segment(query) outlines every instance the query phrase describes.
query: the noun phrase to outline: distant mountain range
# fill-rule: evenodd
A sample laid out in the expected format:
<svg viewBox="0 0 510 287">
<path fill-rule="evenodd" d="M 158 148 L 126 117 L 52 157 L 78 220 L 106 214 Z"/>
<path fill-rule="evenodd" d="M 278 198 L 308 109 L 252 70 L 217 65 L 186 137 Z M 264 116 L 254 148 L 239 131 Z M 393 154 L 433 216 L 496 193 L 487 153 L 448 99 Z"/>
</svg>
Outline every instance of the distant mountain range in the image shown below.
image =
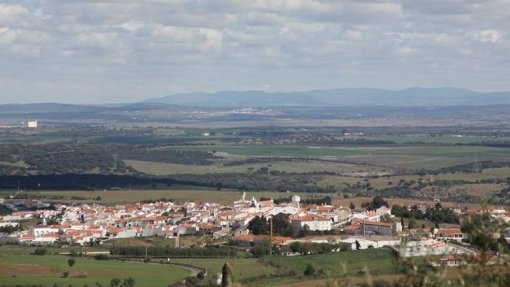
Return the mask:
<svg viewBox="0 0 510 287">
<path fill-rule="evenodd" d="M 478 92 L 470 90 L 454 88 L 413 88 L 394 91 L 388 90 L 365 88 L 318 90 L 299 92 L 275 92 L 253 91 L 223 91 L 215 93 L 193 93 L 179 94 L 147 100 L 143 103 L 155 103 L 185 106 L 210 108 L 229 107 L 259 107 L 278 106 L 289 107 L 293 106 L 300 107 L 329 107 L 356 106 L 360 107 L 379 106 L 399 107 L 408 106 L 471 106 L 494 105 L 510 105 L 510 92 Z"/>
</svg>

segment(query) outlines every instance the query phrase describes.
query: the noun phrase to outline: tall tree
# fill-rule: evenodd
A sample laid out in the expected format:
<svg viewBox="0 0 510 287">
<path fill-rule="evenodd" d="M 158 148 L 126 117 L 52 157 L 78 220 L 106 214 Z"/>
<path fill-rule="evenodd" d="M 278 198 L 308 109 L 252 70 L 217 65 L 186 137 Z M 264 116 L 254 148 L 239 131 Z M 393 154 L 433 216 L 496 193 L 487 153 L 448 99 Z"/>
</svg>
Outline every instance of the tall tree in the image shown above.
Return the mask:
<svg viewBox="0 0 510 287">
<path fill-rule="evenodd" d="M 224 287 L 231 287 L 233 286 L 232 273 L 232 269 L 229 263 L 227 263 L 229 262 L 225 263 L 222 269 L 222 282 L 221 286 Z"/>
<path fill-rule="evenodd" d="M 269 233 L 269 226 L 267 220 L 264 216 L 258 217 L 260 216 L 257 216 L 251 220 L 248 224 L 248 228 L 254 235 L 267 234 Z"/>
</svg>

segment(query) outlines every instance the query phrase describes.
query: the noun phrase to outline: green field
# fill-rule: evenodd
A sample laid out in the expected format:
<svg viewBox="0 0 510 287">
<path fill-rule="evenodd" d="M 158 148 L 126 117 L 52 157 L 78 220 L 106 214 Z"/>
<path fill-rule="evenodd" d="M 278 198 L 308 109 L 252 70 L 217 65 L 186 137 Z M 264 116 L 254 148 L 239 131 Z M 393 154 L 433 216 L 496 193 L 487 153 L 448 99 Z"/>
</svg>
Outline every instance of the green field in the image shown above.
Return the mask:
<svg viewBox="0 0 510 287">
<path fill-rule="evenodd" d="M 374 275 L 383 274 L 395 274 L 397 270 L 396 265 L 396 256 L 390 249 L 374 249 L 370 250 L 359 250 L 317 255 L 286 257 L 273 257 L 270 260 L 280 265 L 289 267 L 294 270 L 297 274 L 301 275 L 308 263 L 312 264 L 316 270 L 322 269 L 324 273 L 333 277 L 342 276 L 354 276 L 358 275 L 365 270 Z"/>
<path fill-rule="evenodd" d="M 303 275 L 303 271 L 308 263 L 312 264 L 316 270 L 323 270 L 326 277 L 334 277 L 347 276 L 345 277 L 359 276 L 367 272 L 374 276 L 386 274 L 397 274 L 396 261 L 396 255 L 391 251 L 387 249 L 375 249 L 371 250 L 351 251 L 327 254 L 289 257 L 267 257 L 261 261 L 256 259 L 243 259 L 227 260 L 231 265 L 233 270 L 234 278 L 237 282 L 242 281 L 251 286 L 275 286 L 286 283 L 302 281 L 312 279 Z M 219 273 L 226 260 L 220 259 L 173 259 L 172 262 L 194 265 L 205 269 L 210 273 Z M 295 271 L 296 276 L 271 277 L 270 274 L 277 274 L 278 268 Z M 280 267 L 273 267 L 275 265 Z"/>
<path fill-rule="evenodd" d="M 221 273 L 221 269 L 225 262 L 227 262 L 232 266 L 233 276 L 234 281 L 238 282 L 241 281 L 249 281 L 249 279 L 263 275 L 268 275 L 276 273 L 276 268 L 271 266 L 266 266 L 260 263 L 257 259 L 251 258 L 243 258 L 239 259 L 171 259 L 171 262 L 191 265 L 206 269 L 209 276 L 214 273 Z"/>
<path fill-rule="evenodd" d="M 165 147 L 169 149 L 192 151 L 214 152 L 217 156 L 224 157 L 228 161 L 232 157 L 258 157 L 263 156 L 286 157 L 306 157 L 310 158 L 333 157 L 348 159 L 351 165 L 331 164 L 322 162 L 314 164 L 313 162 L 298 163 L 292 162 L 279 162 L 274 158 L 275 170 L 279 170 L 291 172 L 327 171 L 336 172 L 369 172 L 375 170 L 399 168 L 414 170 L 419 169 L 435 169 L 480 161 L 510 161 L 510 150 L 506 148 L 473 146 L 431 145 L 379 146 L 362 147 L 298 146 L 265 145 L 257 146 L 244 146 L 193 146 Z M 177 166 L 149 165 L 145 162 L 127 162 L 141 171 L 147 170 L 149 173 L 160 174 L 164 172 L 179 173 L 188 172 L 193 173 L 216 172 L 230 172 L 234 167 L 209 166 L 189 167 Z M 240 165 L 236 171 L 244 172 L 250 165 Z"/>
<path fill-rule="evenodd" d="M 124 160 L 125 164 L 132 167 L 138 171 L 153 175 L 186 174 L 226 173 L 251 173 L 263 167 L 267 167 L 271 170 L 277 171 L 281 171 L 289 173 L 308 173 L 324 171 L 338 173 L 343 173 L 382 172 L 383 168 L 371 166 L 360 166 L 360 165 L 320 161 L 315 161 L 311 160 L 306 162 L 280 161 L 276 161 L 268 163 L 262 163 L 246 164 L 230 166 L 225 166 L 222 164 L 217 164 L 208 166 L 200 165 L 194 165 L 176 164 L 153 162 L 144 161 Z"/>
<path fill-rule="evenodd" d="M 299 157 L 309 157 L 332 156 L 337 156 L 341 157 L 359 155 L 364 153 L 354 148 L 339 147 L 339 148 L 327 147 L 301 146 L 262 145 L 260 145 L 262 146 L 192 146 L 172 147 L 168 147 L 168 149 L 173 149 L 191 151 L 198 151 L 224 153 L 236 155 L 255 156 L 276 156 Z"/>
<path fill-rule="evenodd" d="M 76 258 L 76 263 L 73 267 L 69 267 L 67 263 L 69 257 L 56 255 L 47 255 L 43 256 L 12 254 L 12 247 L 6 247 L 2 246 L 0 249 L 0 283 L 10 285 L 42 285 L 51 286 L 55 283 L 61 286 L 66 286 L 70 285 L 77 286 L 96 286 L 97 281 L 103 286 L 110 286 L 110 281 L 113 277 L 121 279 L 131 277 L 136 280 L 135 286 L 140 287 L 167 286 L 181 280 L 190 274 L 188 271 L 169 265 L 139 263 L 115 261 L 102 261 L 86 258 Z M 63 278 L 63 272 L 69 272 L 69 277 Z"/>
</svg>

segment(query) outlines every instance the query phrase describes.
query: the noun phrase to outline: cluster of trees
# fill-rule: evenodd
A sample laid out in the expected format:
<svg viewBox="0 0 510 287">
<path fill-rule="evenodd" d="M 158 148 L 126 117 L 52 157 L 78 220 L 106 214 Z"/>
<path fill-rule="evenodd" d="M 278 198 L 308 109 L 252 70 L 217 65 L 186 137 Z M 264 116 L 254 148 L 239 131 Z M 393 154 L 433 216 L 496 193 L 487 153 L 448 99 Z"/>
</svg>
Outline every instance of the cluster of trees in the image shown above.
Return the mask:
<svg viewBox="0 0 510 287">
<path fill-rule="evenodd" d="M 510 246 L 505 237 L 505 232 L 508 225 L 498 220 L 494 220 L 487 212 L 483 214 L 479 214 L 464 216 L 461 221 L 461 231 L 466 234 L 466 241 L 473 245 L 478 247 L 483 252 L 489 252 L 489 251 L 508 254 L 510 251 Z"/>
<path fill-rule="evenodd" d="M 111 287 L 134 287 L 136 282 L 134 278 L 130 277 L 129 277 L 122 280 L 119 278 L 115 278 L 111 279 L 110 284 Z"/>
<path fill-rule="evenodd" d="M 132 258 L 143 258 L 146 256 L 153 258 L 214 258 L 237 257 L 237 250 L 229 247 L 208 247 L 200 248 L 196 247 L 192 248 L 153 247 L 134 246 L 115 246 L 110 249 L 110 253 L 114 256 Z"/>
<path fill-rule="evenodd" d="M 288 214 L 280 213 L 272 217 L 273 233 L 275 235 L 286 236 L 294 238 L 298 236 L 299 230 L 293 227 L 290 221 Z M 263 216 L 257 216 L 248 223 L 248 229 L 255 235 L 266 235 L 270 233 L 270 222 Z"/>
<path fill-rule="evenodd" d="M 19 186 L 22 190 L 42 190 L 46 189 L 61 190 L 78 189 L 83 190 L 140 187 L 151 187 L 164 186 L 166 187 L 178 182 L 174 180 L 166 178 L 147 177 L 120 175 L 81 174 L 64 174 L 62 175 L 42 175 L 20 176 L 0 176 L 0 189 L 15 189 Z"/>
<path fill-rule="evenodd" d="M 276 235 L 289 237 L 296 238 L 300 238 L 308 236 L 329 235 L 336 235 L 345 234 L 340 231 L 336 230 L 316 231 L 312 231 L 307 228 L 307 225 L 303 228 L 297 228 L 292 225 L 288 214 L 280 213 L 272 217 L 273 225 L 273 234 Z M 270 232 L 270 224 L 269 220 L 263 216 L 257 216 L 248 223 L 248 229 L 255 235 L 268 235 Z"/>
<path fill-rule="evenodd" d="M 171 163 L 203 165 L 209 164 L 216 157 L 208 152 L 194 151 L 183 151 L 167 149 L 156 149 L 154 145 L 122 145 L 59 143 L 53 144 L 3 144 L 0 150 L 0 161 L 4 162 L 0 167 L 0 174 L 4 175 L 47 174 L 85 173 L 90 172 L 104 174 L 114 173 L 121 174 L 132 174 L 137 172 L 124 164 L 123 160 L 136 160 Z M 20 162 L 24 165 L 16 164 Z"/>
<path fill-rule="evenodd" d="M 332 193 L 336 192 L 335 186 L 330 186 L 324 187 L 317 184 L 320 179 L 320 175 L 306 174 L 297 174 L 271 173 L 267 174 L 259 173 L 246 174 L 248 173 L 236 173 L 198 174 L 192 174 L 172 175 L 172 179 L 182 182 L 186 182 L 190 184 L 200 186 L 217 187 L 219 182 L 223 188 L 230 188 L 247 191 L 274 190 L 280 192 L 285 192 L 291 189 L 293 192 L 314 193 Z"/>
<path fill-rule="evenodd" d="M 5 233 L 10 234 L 16 231 L 22 230 L 20 225 L 17 226 L 4 226 L 0 227 L 0 233 Z"/>
<path fill-rule="evenodd" d="M 0 204 L 0 216 L 9 215 L 12 213 L 12 210 L 6 206 L 2 204 Z"/>
<path fill-rule="evenodd" d="M 381 196 L 380 195 L 376 195 L 370 202 L 365 202 L 361 204 L 361 207 L 365 208 L 368 210 L 375 210 L 379 208 L 384 206 L 389 207 L 389 205 L 387 201 Z"/>
<path fill-rule="evenodd" d="M 419 219 L 417 220 L 425 219 L 429 220 L 437 224 L 441 223 L 458 224 L 459 222 L 459 217 L 454 211 L 450 209 L 442 208 L 441 204 L 438 202 L 434 208 L 426 208 L 425 212 L 419 210 L 417 206 L 413 205 L 410 210 L 405 207 L 398 205 L 393 205 L 391 212 L 394 216 L 413 219 Z"/>
</svg>

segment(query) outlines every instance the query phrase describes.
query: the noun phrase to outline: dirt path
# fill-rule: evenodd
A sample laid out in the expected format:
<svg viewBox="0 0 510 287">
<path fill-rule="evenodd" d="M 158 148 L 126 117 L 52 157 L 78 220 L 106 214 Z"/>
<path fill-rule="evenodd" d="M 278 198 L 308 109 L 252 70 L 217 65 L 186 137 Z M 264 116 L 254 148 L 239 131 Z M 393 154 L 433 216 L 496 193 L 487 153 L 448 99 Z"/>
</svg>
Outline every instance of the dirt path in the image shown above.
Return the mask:
<svg viewBox="0 0 510 287">
<path fill-rule="evenodd" d="M 169 265 L 172 265 L 178 268 L 184 269 L 192 273 L 191 274 L 190 276 L 194 276 L 196 277 L 200 272 L 204 271 L 205 274 L 206 270 L 195 266 L 185 264 L 173 263 L 169 263 Z"/>
</svg>

